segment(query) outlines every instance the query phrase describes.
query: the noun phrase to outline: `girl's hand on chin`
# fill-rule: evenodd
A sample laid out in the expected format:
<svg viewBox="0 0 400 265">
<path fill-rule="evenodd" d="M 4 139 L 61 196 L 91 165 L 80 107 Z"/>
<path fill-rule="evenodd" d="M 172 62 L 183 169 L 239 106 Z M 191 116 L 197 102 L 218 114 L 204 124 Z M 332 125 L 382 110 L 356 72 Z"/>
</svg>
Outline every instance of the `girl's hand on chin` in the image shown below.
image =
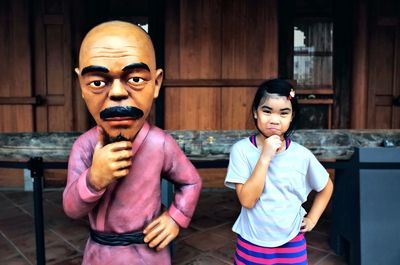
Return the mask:
<svg viewBox="0 0 400 265">
<path fill-rule="evenodd" d="M 281 147 L 282 143 L 282 141 L 278 135 L 273 135 L 265 139 L 262 149 L 262 155 L 263 157 L 272 159 Z"/>
</svg>

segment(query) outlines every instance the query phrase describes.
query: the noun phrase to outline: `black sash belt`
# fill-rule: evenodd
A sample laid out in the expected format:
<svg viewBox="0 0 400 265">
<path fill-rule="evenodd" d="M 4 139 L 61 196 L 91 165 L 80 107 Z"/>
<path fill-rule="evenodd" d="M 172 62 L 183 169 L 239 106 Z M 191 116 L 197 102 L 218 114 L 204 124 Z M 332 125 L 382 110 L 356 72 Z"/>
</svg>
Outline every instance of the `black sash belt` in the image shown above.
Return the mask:
<svg viewBox="0 0 400 265">
<path fill-rule="evenodd" d="M 101 232 L 90 229 L 90 236 L 92 240 L 98 243 L 103 245 L 116 246 L 126 246 L 132 244 L 145 244 L 144 239 L 144 235 L 142 232 L 126 233 L 122 234 L 110 233 Z"/>
</svg>

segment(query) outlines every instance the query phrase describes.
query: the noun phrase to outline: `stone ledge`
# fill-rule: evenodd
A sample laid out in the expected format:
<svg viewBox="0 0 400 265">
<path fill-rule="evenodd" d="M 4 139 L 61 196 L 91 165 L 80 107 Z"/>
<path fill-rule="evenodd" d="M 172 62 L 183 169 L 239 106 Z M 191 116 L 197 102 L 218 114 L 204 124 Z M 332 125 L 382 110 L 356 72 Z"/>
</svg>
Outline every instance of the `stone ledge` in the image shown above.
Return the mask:
<svg viewBox="0 0 400 265">
<path fill-rule="evenodd" d="M 305 146 L 313 152 L 318 159 L 327 161 L 338 160 L 347 160 L 351 158 L 355 147 L 381 147 L 385 145 L 400 147 L 400 130 L 298 130 L 291 137 L 291 139 Z M 62 132 L 58 133 L 0 133 L 0 160 L 7 161 L 23 161 L 35 156 L 41 156 L 46 161 L 67 161 L 71 147 L 76 138 L 82 133 L 79 132 Z M 166 131 L 171 134 L 188 157 L 193 160 L 199 160 L 208 161 L 228 159 L 230 148 L 235 142 L 250 135 L 256 131 L 242 130 L 218 131 L 204 131 L 178 130 L 176 131 Z"/>
</svg>

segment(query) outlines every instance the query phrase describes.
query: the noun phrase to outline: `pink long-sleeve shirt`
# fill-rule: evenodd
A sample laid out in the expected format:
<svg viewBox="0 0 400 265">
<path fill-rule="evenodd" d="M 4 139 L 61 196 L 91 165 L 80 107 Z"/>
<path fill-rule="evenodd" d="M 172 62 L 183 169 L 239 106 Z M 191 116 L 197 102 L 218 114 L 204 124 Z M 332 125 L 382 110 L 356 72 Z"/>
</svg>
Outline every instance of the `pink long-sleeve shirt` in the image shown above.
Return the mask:
<svg viewBox="0 0 400 265">
<path fill-rule="evenodd" d="M 175 195 L 174 200 L 168 210 L 169 215 L 183 228 L 188 226 L 195 209 L 201 189 L 201 178 L 194 167 L 181 150 L 172 137 L 160 129 L 145 123 L 133 142 L 132 149 L 133 155 L 131 168 L 128 175 L 109 185 L 106 189 L 96 192 L 89 188 L 87 184 L 88 172 L 92 162 L 92 158 L 98 135 L 96 128 L 90 130 L 80 136 L 73 145 L 69 160 L 67 184 L 63 194 L 63 205 L 65 213 L 72 218 L 80 218 L 88 215 L 92 230 L 117 233 L 124 233 L 142 231 L 148 224 L 162 213 L 161 198 L 161 177 L 165 178 L 173 183 L 175 187 Z M 167 247 L 159 252 L 149 248 L 146 244 L 135 244 L 127 246 L 106 246 L 94 242 L 89 239 L 86 246 L 82 264 L 170 264 L 170 255 Z"/>
</svg>

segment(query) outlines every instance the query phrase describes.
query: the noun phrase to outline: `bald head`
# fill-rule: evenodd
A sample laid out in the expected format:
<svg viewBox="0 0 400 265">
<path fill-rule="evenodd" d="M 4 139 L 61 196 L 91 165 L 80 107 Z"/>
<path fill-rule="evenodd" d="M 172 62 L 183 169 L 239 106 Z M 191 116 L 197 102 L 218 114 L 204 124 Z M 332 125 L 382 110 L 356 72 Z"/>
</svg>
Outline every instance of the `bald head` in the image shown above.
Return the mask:
<svg viewBox="0 0 400 265">
<path fill-rule="evenodd" d="M 92 29 L 85 37 L 82 43 L 79 56 L 79 67 L 75 69 L 82 89 L 82 95 L 90 112 L 98 125 L 102 127 L 111 140 L 120 136 L 132 140 L 143 125 L 150 111 L 153 101 L 157 96 L 162 83 L 163 75 L 162 69 L 156 69 L 155 54 L 153 45 L 149 36 L 144 30 L 137 26 L 126 22 L 114 21 L 101 24 Z M 116 110 L 136 110 L 133 112 L 124 112 L 116 111 L 106 117 L 100 113 Z"/>
<path fill-rule="evenodd" d="M 83 62 L 88 55 L 90 57 L 94 54 L 110 51 L 127 47 L 133 47 L 145 50 L 154 62 L 154 68 L 155 66 L 155 54 L 152 42 L 149 36 L 141 27 L 127 22 L 119 21 L 110 21 L 98 25 L 89 31 L 82 42 L 79 55 L 79 66 L 81 67 Z"/>
</svg>

